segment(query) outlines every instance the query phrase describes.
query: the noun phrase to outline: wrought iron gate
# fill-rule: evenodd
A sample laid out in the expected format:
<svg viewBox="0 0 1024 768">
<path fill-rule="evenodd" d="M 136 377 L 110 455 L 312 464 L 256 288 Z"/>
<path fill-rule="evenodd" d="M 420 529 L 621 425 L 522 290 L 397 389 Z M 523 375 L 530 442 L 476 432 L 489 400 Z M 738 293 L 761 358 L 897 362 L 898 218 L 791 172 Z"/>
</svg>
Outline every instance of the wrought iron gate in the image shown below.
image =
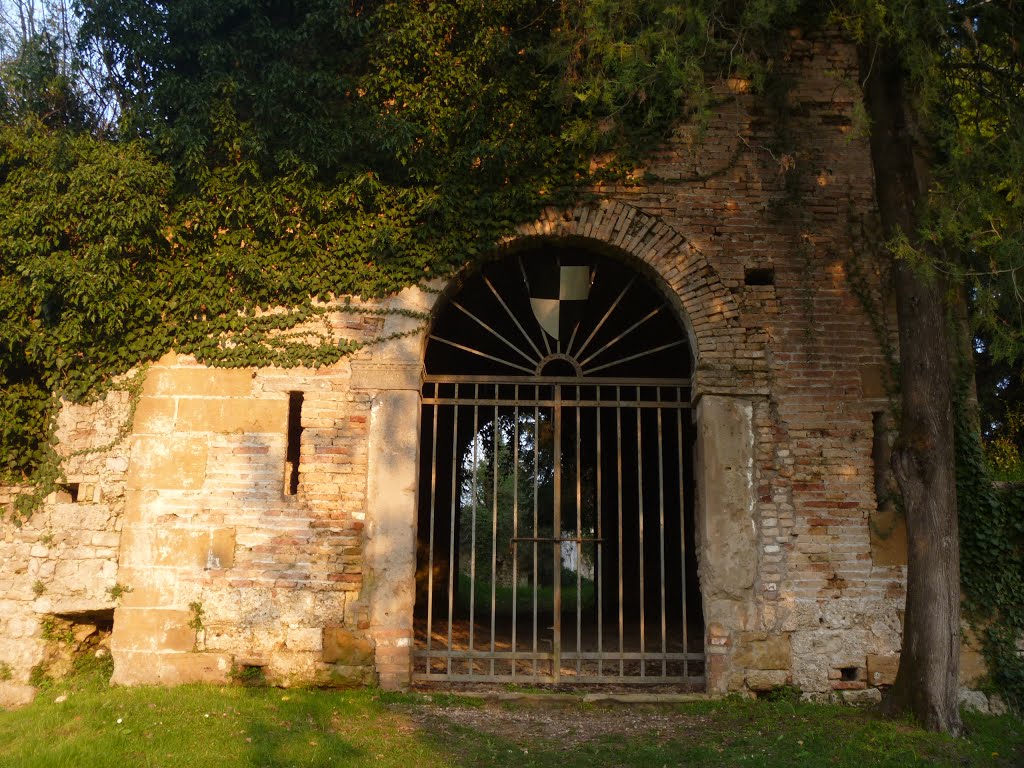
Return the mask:
<svg viewBox="0 0 1024 768">
<path fill-rule="evenodd" d="M 437 317 L 428 342 L 422 396 L 414 680 L 704 684 L 703 628 L 691 537 L 689 364 L 686 336 L 664 296 L 620 261 L 560 246 L 490 264 L 468 280 Z"/>
<path fill-rule="evenodd" d="M 691 546 L 685 519 L 688 408 L 685 385 L 678 382 L 624 383 L 573 380 L 489 382 L 471 378 L 431 377 L 423 387 L 423 422 L 431 469 L 422 512 L 427 535 L 420 556 L 420 598 L 427 606 L 420 618 L 413 676 L 420 680 L 571 682 L 662 682 L 703 684 L 703 655 L 688 623 L 687 553 Z"/>
</svg>

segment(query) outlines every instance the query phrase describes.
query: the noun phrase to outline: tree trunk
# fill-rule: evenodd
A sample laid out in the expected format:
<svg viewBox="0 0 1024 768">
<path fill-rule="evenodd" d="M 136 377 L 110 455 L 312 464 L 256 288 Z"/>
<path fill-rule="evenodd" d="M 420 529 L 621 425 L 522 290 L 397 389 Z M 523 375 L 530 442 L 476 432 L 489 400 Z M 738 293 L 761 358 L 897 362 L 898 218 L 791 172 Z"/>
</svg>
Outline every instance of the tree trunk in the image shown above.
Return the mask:
<svg viewBox="0 0 1024 768">
<path fill-rule="evenodd" d="M 894 269 L 899 330 L 901 405 L 899 437 L 893 453 L 893 468 L 902 493 L 908 536 L 908 575 L 902 651 L 897 678 L 884 704 L 888 714 L 910 711 L 927 729 L 958 734 L 962 728 L 958 707 L 960 632 L 959 546 L 956 501 L 953 408 L 954 359 L 946 308 L 944 282 L 901 260 Z M 895 50 L 884 48 L 866 52 L 863 67 L 867 107 L 871 122 L 871 149 L 881 221 L 887 238 L 903 234 L 915 248 L 928 254 L 929 246 L 918 238 L 915 214 L 928 189 L 927 145 L 919 140 L 903 68 Z"/>
</svg>

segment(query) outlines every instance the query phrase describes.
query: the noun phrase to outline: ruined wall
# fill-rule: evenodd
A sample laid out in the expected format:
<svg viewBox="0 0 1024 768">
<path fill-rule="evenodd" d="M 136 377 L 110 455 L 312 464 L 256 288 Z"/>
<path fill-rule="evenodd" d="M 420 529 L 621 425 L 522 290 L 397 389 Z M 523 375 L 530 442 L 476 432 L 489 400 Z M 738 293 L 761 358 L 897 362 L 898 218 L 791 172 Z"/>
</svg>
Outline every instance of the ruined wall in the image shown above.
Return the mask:
<svg viewBox="0 0 1024 768">
<path fill-rule="evenodd" d="M 125 444 L 101 450 L 117 440 L 120 428 L 128 416 L 129 400 L 127 392 L 113 392 L 96 403 L 84 406 L 65 406 L 58 418 L 57 438 L 67 456 L 65 471 L 68 487 L 51 495 L 27 523 L 18 528 L 5 518 L 0 536 L 0 707 L 30 701 L 35 689 L 29 684 L 32 674 L 46 674 L 43 666 L 55 616 L 87 626 L 109 622 L 115 602 L 112 592 L 117 582 L 117 562 L 124 497 L 124 480 L 128 462 Z M 0 487 L 0 509 L 8 510 L 20 489 Z"/>
<path fill-rule="evenodd" d="M 7 523 L 0 544 L 0 665 L 0 707 L 30 701 L 33 677 L 43 674 L 54 642 L 53 617 L 86 626 L 113 624 L 114 683 L 174 683 L 200 680 L 223 681 L 258 670 L 272 683 L 366 684 L 376 679 L 375 660 L 387 665 L 389 617 L 372 622 L 378 605 L 364 579 L 365 553 L 373 548 L 373 504 L 367 501 L 369 435 L 377 384 L 394 370 L 386 361 L 401 339 L 379 343 L 339 364 L 319 369 L 214 369 L 170 352 L 149 369 L 131 422 L 128 392 L 117 391 L 92 406 L 64 404 L 57 434 L 68 483 L 66 489 L 52 495 L 22 528 Z M 335 337 L 365 341 L 404 332 L 423 323 L 413 318 L 374 314 L 393 303 L 415 310 L 416 291 L 412 297 L 367 305 L 368 315 L 349 311 L 327 315 Z M 290 392 L 303 392 L 297 491 L 290 495 L 287 449 Z M 8 509 L 19 489 L 0 489 L 0 502 Z M 118 436 L 124 424 L 132 423 L 129 436 Z M 418 374 L 409 386 L 418 391 Z"/>
<path fill-rule="evenodd" d="M 684 128 L 650 160 L 642 182 L 594 188 L 592 202 L 546 213 L 509 242 L 549 237 L 614 251 L 656 279 L 684 316 L 698 358 L 693 387 L 697 424 L 698 535 L 710 691 L 761 691 L 790 683 L 810 695 L 871 699 L 894 679 L 904 602 L 905 545 L 898 517 L 877 503 L 874 472 L 885 436 L 875 434 L 888 405 L 884 384 L 888 367 L 875 326 L 891 321 L 869 242 L 876 215 L 868 144 L 854 123 L 858 93 L 854 49 L 835 38 L 794 38 L 782 69 L 793 85 L 778 101 L 752 96 L 742 80 L 720 84 L 712 118 L 700 137 Z M 108 451 L 74 458 L 67 476 L 80 484 L 77 504 L 52 498 L 23 529 L 5 527 L 0 549 L 0 661 L 10 666 L 12 679 L 0 684 L 9 700 L 30 695 L 29 674 L 45 655 L 42 621 L 47 615 L 116 610 L 112 643 L 117 683 L 219 680 L 257 666 L 274 683 L 408 683 L 414 595 L 417 439 L 423 324 L 406 316 L 348 313 L 330 315 L 336 337 L 365 339 L 410 332 L 321 370 L 212 370 L 170 353 L 147 376 L 131 436 Z M 123 394 L 93 406 L 65 408 L 58 437 L 65 452 L 106 443 L 126 414 Z M 299 492 L 286 494 L 289 391 L 303 393 Z M 428 312 L 437 294 L 412 288 L 380 305 Z M 965 657 L 965 683 L 982 674 L 975 655 Z"/>
<path fill-rule="evenodd" d="M 879 693 L 870 688 L 894 682 L 902 631 L 906 553 L 905 529 L 897 511 L 876 497 L 876 468 L 887 465 L 887 451 L 872 455 L 893 436 L 876 433 L 891 406 L 885 389 L 892 361 L 885 358 L 880 332 L 894 344 L 894 309 L 879 287 L 886 256 L 877 252 L 874 182 L 865 127 L 857 125 L 858 66 L 854 47 L 830 35 L 808 40 L 794 33 L 778 75 L 790 85 L 781 99 L 751 98 L 743 80 L 720 84 L 715 115 L 696 145 L 694 133 L 683 129 L 645 168 L 657 182 L 601 189 L 603 195 L 628 203 L 685 235 L 690 246 L 701 253 L 736 302 L 743 338 L 721 334 L 699 349 L 694 399 L 716 395 L 712 410 L 720 416 L 700 431 L 752 428 L 753 503 L 747 518 L 743 488 L 732 489 L 729 503 L 703 509 L 702 569 L 712 690 L 758 690 L 789 683 L 810 695 L 874 701 Z M 702 495 L 713 500 L 736 470 L 739 448 L 702 469 Z M 985 670 L 974 646 L 963 650 L 961 683 L 974 686 Z"/>
<path fill-rule="evenodd" d="M 776 101 L 750 95 L 745 81 L 721 83 L 714 115 L 699 139 L 692 130 L 683 130 L 648 163 L 646 182 L 599 189 L 603 196 L 626 203 L 685 236 L 688 247 L 706 259 L 706 273 L 676 288 L 671 267 L 652 264 L 679 294 L 698 341 L 694 394 L 698 410 L 698 522 L 711 689 L 760 691 L 788 683 L 814 694 L 867 689 L 870 656 L 875 683 L 889 683 L 900 640 L 905 571 L 898 520 L 886 519 L 873 549 L 871 531 L 877 508 L 872 450 L 875 414 L 889 408 L 883 384 L 888 365 L 874 325 L 889 322 L 890 309 L 878 294 L 877 263 L 868 239 L 875 224 L 873 180 L 868 144 L 853 122 L 859 94 L 855 50 L 835 37 L 804 40 L 795 34 L 779 75 L 792 86 Z M 704 300 L 702 311 L 686 308 L 685 295 L 714 284 L 725 288 L 728 296 Z M 557 226 L 587 234 L 587 223 Z M 738 433 L 728 446 L 721 445 L 720 435 Z M 715 329 L 709 338 L 700 338 L 709 321 Z"/>
</svg>

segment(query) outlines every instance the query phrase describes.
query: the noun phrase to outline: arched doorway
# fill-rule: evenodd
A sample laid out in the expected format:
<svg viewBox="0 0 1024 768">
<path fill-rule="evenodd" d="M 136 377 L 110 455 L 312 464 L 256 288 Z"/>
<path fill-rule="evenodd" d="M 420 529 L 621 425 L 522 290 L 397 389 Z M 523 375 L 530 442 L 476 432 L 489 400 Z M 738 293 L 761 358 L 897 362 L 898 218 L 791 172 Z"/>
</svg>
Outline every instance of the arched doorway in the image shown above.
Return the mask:
<svg viewBox="0 0 1024 768">
<path fill-rule="evenodd" d="M 692 424 L 689 393 L 692 356 L 678 313 L 653 282 L 619 259 L 565 243 L 549 242 L 490 263 L 467 277 L 440 308 L 427 342 L 422 397 L 413 680 L 569 683 L 662 683 L 704 687 L 703 622 L 693 540 Z"/>
</svg>

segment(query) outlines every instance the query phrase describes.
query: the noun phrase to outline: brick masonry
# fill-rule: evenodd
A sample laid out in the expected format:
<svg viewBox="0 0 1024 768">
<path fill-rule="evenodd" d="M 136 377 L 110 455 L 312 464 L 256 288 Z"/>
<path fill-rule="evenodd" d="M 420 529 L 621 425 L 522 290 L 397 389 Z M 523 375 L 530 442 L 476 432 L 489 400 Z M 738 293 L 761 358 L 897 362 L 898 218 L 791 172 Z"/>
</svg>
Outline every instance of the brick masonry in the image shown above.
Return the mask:
<svg viewBox="0 0 1024 768">
<path fill-rule="evenodd" d="M 537 237 L 614 251 L 653 278 L 675 304 L 689 331 L 695 355 L 694 397 L 698 411 L 698 531 L 710 691 L 756 691 L 791 683 L 812 697 L 863 697 L 894 680 L 905 594 L 905 542 L 898 517 L 877 507 L 873 453 L 876 414 L 888 410 L 884 386 L 887 363 L 862 297 L 877 301 L 876 321 L 892 324 L 891 308 L 881 295 L 870 237 L 876 218 L 868 144 L 854 122 L 858 99 L 854 50 L 837 38 L 803 39 L 795 34 L 782 66 L 795 84 L 778 105 L 751 95 L 742 80 L 719 85 L 717 105 L 701 137 L 685 126 L 653 156 L 635 183 L 597 187 L 573 210 L 549 210 L 498 248 L 527 246 Z M 0 704 L 30 698 L 29 673 L 45 653 L 41 619 L 115 610 L 112 643 L 116 683 L 226 681 L 232 670 L 257 665 L 277 684 L 408 684 L 414 594 L 418 393 L 424 325 L 407 317 L 356 310 L 328 315 L 335 336 L 363 340 L 404 330 L 412 335 L 372 346 L 334 366 L 318 369 L 213 370 L 170 352 L 149 371 L 130 437 L 107 451 L 77 456 L 68 462 L 68 480 L 79 483 L 78 501 L 52 497 L 24 528 L 5 527 L 0 538 L 0 659 L 12 672 L 0 685 Z M 109 443 L 128 413 L 123 392 L 92 406 L 66 406 L 60 417 L 59 442 L 66 454 Z M 299 492 L 285 493 L 288 392 L 304 392 Z M 441 285 L 365 305 L 430 311 Z M 983 673 L 975 649 L 965 649 L 964 682 L 970 685 Z M 10 503 L 16 489 L 0 490 L 0 502 Z M 114 585 L 130 588 L 115 601 Z"/>
</svg>

